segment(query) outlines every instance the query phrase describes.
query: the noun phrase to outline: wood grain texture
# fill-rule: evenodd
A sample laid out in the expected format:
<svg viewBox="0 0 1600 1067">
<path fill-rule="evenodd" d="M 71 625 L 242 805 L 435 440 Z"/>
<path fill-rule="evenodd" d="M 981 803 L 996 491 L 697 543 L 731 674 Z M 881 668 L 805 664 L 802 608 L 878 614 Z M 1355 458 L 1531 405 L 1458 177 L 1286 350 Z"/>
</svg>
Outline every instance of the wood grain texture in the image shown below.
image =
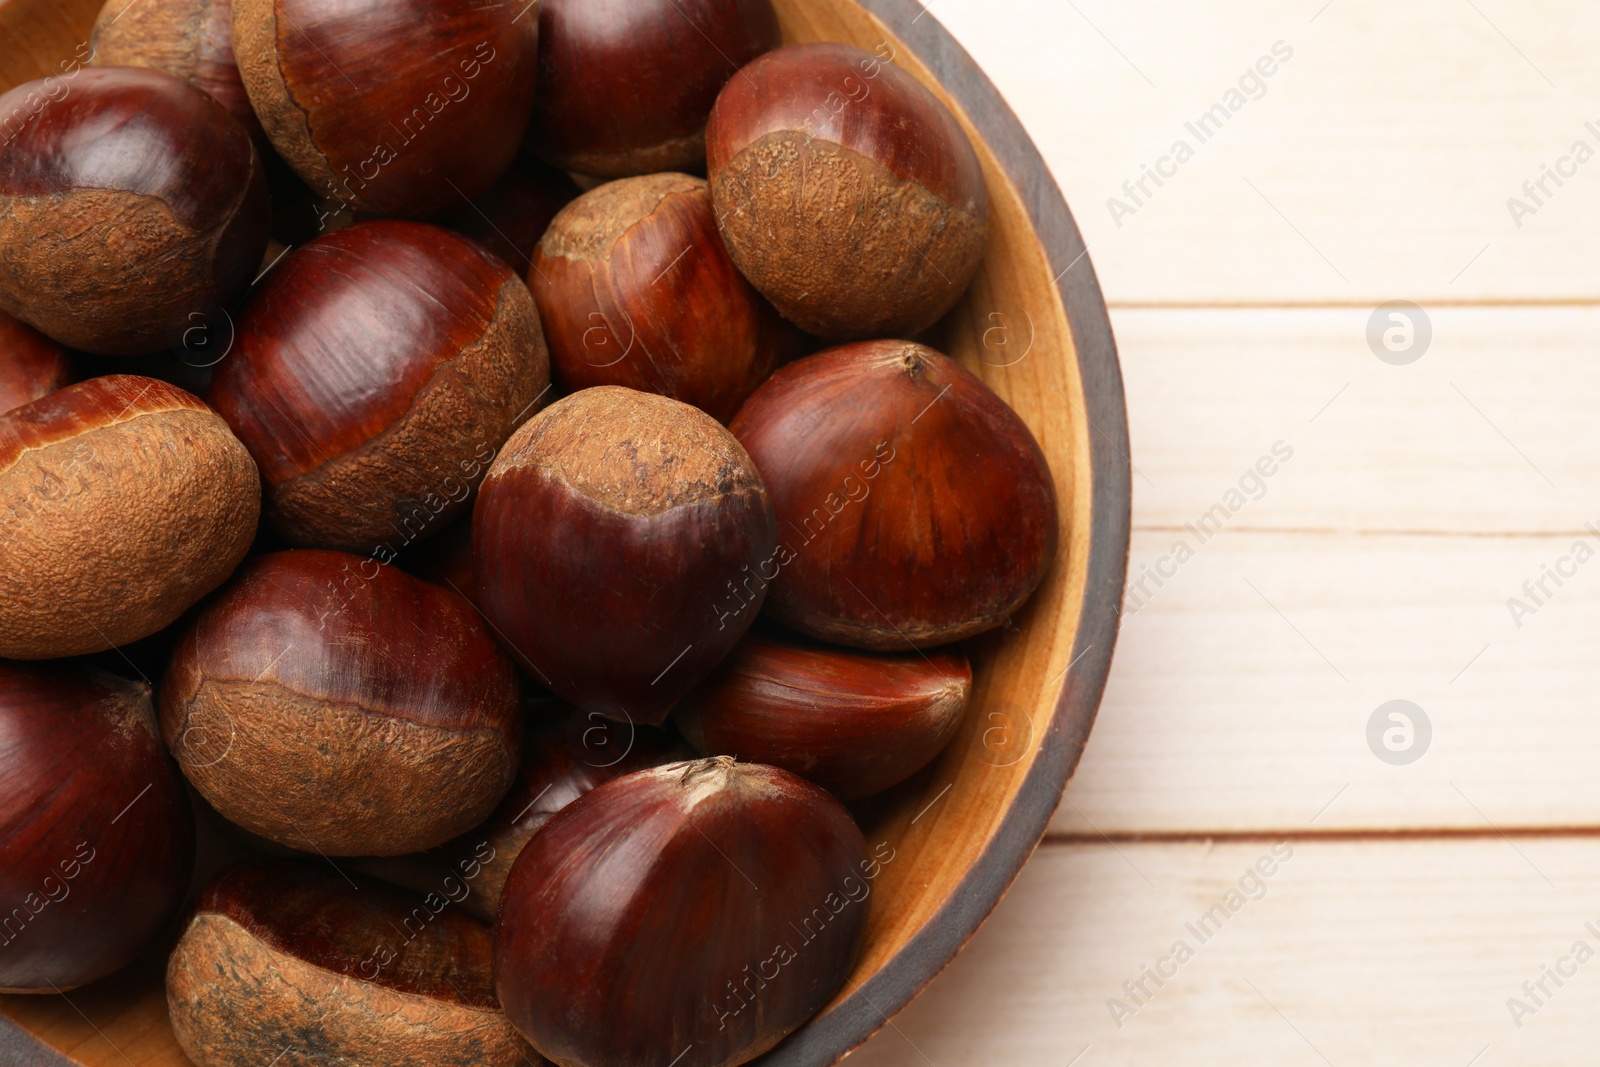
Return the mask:
<svg viewBox="0 0 1600 1067">
<path fill-rule="evenodd" d="M 1429 310 L 1433 341 L 1420 360 L 1397 367 L 1376 359 L 1364 338 L 1371 309 L 1121 309 L 1113 312 L 1128 383 L 1134 454 L 1134 520 L 1140 528 L 1180 531 L 1220 502 L 1278 441 L 1294 452 L 1277 473 L 1243 489 L 1247 502 L 1227 519 L 1230 528 L 1351 532 L 1432 532 L 1462 535 L 1583 533 L 1584 523 L 1600 519 L 1600 466 L 1595 449 L 1578 447 L 1600 402 L 1600 366 L 1590 357 L 1600 339 L 1600 310 L 1585 307 L 1547 308 L 1446 307 Z"/>
<path fill-rule="evenodd" d="M 937 984 L 848 1062 L 853 1067 L 1002 1064 L 1023 1067 L 1134 1067 L 1147 1064 L 1237 1064 L 1246 1067 L 1417 1067 L 1576 1067 L 1593 1063 L 1593 1018 L 1600 1005 L 1592 959 L 1579 966 L 1571 956 L 1576 941 L 1600 951 L 1595 895 L 1600 889 L 1600 865 L 1592 838 L 1555 837 L 1506 841 L 1493 834 L 1469 840 L 1376 842 L 1287 840 L 1293 855 L 1237 898 L 1243 906 L 1207 922 L 1205 944 L 1185 924 L 1198 924 L 1279 841 L 1270 837 L 1245 842 L 1050 846 L 1041 849 L 985 927 Z M 1172 946 L 1185 939 L 1195 954 L 1138 1005 L 1122 987 L 1151 966 L 1173 972 Z M 1559 964 L 1573 976 L 1547 984 L 1540 1006 L 1521 987 Z M 1536 1010 L 1516 1025 L 1506 1001 L 1514 996 Z M 1113 997 L 1136 1010 L 1116 1024 L 1107 1003 Z"/>
<path fill-rule="evenodd" d="M 1089 0 L 1043 5 L 1028 0 L 933 0 L 931 7 L 1017 109 L 1072 203 L 1111 303 L 1351 303 L 1370 309 L 1380 301 L 1593 301 L 1600 293 L 1600 271 L 1589 251 L 1600 229 L 1594 191 L 1597 163 L 1568 161 L 1564 187 L 1547 180 L 1540 207 L 1521 188 L 1561 162 L 1581 139 L 1600 152 L 1600 70 L 1589 59 L 1600 28 L 1600 10 L 1580 0 L 1520 4 L 1507 0 L 1424 0 L 1399 6 L 1380 0 L 1244 0 L 1219 6 Z M 1160 164 L 1174 174 L 1136 205 L 1122 187 L 1159 164 L 1180 138 L 1192 145 L 1192 160 Z M 1280 40 L 1294 55 L 1236 101 L 1226 94 Z M 1225 100 L 1241 104 L 1204 143 L 1185 127 Z M 1506 203 L 1514 196 L 1537 209 L 1516 223 Z M 1106 202 L 1114 196 L 1137 209 L 1116 223 Z"/>
</svg>

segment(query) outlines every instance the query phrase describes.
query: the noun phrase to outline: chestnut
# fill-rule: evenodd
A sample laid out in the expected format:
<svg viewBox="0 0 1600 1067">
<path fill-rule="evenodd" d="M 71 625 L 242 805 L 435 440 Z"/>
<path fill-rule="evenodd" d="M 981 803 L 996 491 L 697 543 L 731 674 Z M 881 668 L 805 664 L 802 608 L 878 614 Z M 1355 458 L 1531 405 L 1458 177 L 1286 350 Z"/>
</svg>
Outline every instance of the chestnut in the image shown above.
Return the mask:
<svg viewBox="0 0 1600 1067">
<path fill-rule="evenodd" d="M 542 0 L 537 91 L 529 138 L 531 146 L 548 161 L 566 170 L 608 179 L 671 170 L 703 170 L 706 120 L 720 90 L 741 66 L 780 43 L 779 24 L 770 0 L 633 0 L 625 4 L 596 5 L 588 0 Z"/>
<path fill-rule="evenodd" d="M 783 367 L 751 397 L 730 426 L 766 479 L 782 534 L 777 551 L 757 572 L 770 586 L 765 606 L 777 620 L 815 638 L 874 651 L 923 648 L 960 640 L 1000 625 L 1034 592 L 1055 557 L 1058 540 L 1058 501 L 1046 458 L 1025 423 L 980 380 L 953 360 L 928 348 L 902 340 L 847 344 Z M 726 611 L 743 607 L 743 598 L 727 599 Z"/>
<path fill-rule="evenodd" d="M 17 86 L 0 99 L 0 308 L 69 347 L 110 356 L 154 353 L 178 343 L 191 320 L 239 296 L 256 274 L 269 234 L 269 205 L 265 173 L 249 134 L 215 99 L 184 81 L 164 72 L 124 67 L 80 69 L 70 84 L 50 79 Z"/>
<path fill-rule="evenodd" d="M 718 664 L 753 622 L 756 610 L 718 614 L 715 600 L 772 553 L 775 535 L 772 511 L 759 472 L 731 434 L 707 414 L 671 398 L 605 385 L 570 395 L 534 417 L 513 436 L 485 478 L 473 516 L 473 563 L 482 609 L 498 634 L 544 687 L 581 709 L 624 721 L 660 725 L 673 704 Z"/>
<path fill-rule="evenodd" d="M 528 1047 L 501 1013 L 493 990 L 491 932 L 487 926 L 451 908 L 441 896 L 416 898 L 376 882 L 355 883 L 335 872 L 289 862 L 246 861 L 223 871 L 206 886 L 166 967 L 166 993 L 173 1033 L 186 1056 L 200 1067 L 261 1067 L 268 1064 L 383 1064 L 390 1067 L 518 1067 L 533 1063 Z"/>
<path fill-rule="evenodd" d="M 579 798 L 552 819 L 525 847 L 507 881 L 495 933 L 495 983 L 506 1016 L 543 1056 L 570 1067 L 672 1061 L 675 1067 L 727 1067 L 758 1057 L 820 1009 L 843 984 L 859 952 L 870 904 L 871 879 L 880 871 L 849 813 L 822 789 L 785 771 L 721 758 L 666 765 L 619 778 Z"/>
<path fill-rule="evenodd" d="M 585 194 L 557 215 L 539 246 L 529 278 L 550 347 L 553 377 L 569 391 L 608 383 L 666 395 L 696 406 L 725 424 L 754 389 L 790 354 L 794 335 L 734 267 L 718 234 L 705 181 L 682 174 L 665 173 L 610 182 Z"/>
<path fill-rule="evenodd" d="M 0 416 L 0 656 L 16 659 L 58 658 L 102 651 L 155 634 L 224 581 L 244 557 L 255 534 L 261 501 L 255 463 L 220 418 L 192 395 L 155 379 L 119 375 L 89 379 Z"/>
<path fill-rule="evenodd" d="M 978 157 L 954 116 L 928 89 L 884 57 L 841 44 L 820 43 L 784 47 L 751 63 L 720 93 L 706 133 L 712 199 L 730 254 L 746 277 L 788 318 L 807 331 L 834 340 L 909 335 L 931 326 L 954 306 L 966 290 L 985 253 L 990 203 Z"/>
<path fill-rule="evenodd" d="M 464 511 L 471 493 L 511 431 L 534 410 L 548 386 L 548 362 L 535 303 L 517 274 L 473 241 L 440 227 L 401 221 L 371 221 L 319 238 L 288 256 L 268 277 L 238 323 L 235 351 L 220 364 L 207 397 L 256 457 L 266 482 L 268 519 L 291 543 L 375 554 L 387 559 Z"/>
<path fill-rule="evenodd" d="M 331 855 L 395 855 L 437 846 L 482 821 L 494 810 L 516 775 L 521 732 L 515 672 L 464 598 L 369 559 L 320 550 L 294 550 L 256 557 L 201 611 L 176 648 L 160 689 L 161 732 L 187 778 L 219 814 L 249 831 L 284 846 Z"/>
<path fill-rule="evenodd" d="M 519 3 L 484 3 L 480 0 L 234 0 L 233 44 L 241 76 L 257 115 L 277 151 L 317 195 L 336 200 L 360 214 L 428 218 L 451 212 L 485 192 L 511 163 L 525 132 L 534 102 L 539 24 L 536 0 Z"/>
<path fill-rule="evenodd" d="M 32 328 L 0 311 L 0 414 L 22 406 L 67 386 L 72 380 L 72 366 L 67 352 L 63 347 Z"/>
<path fill-rule="evenodd" d="M 162 70 L 186 80 L 220 102 L 263 147 L 267 140 L 245 91 L 234 56 L 232 41 L 232 0 L 107 0 L 96 20 L 90 41 L 95 64 L 102 66 L 127 66 Z"/>
<path fill-rule="evenodd" d="M 0 939 L 0 992 L 58 992 L 86 984 L 127 965 L 181 905 L 194 863 L 194 821 L 186 792 L 158 737 L 148 684 L 126 681 L 84 666 L 0 664 L 0 782 Z"/>
<path fill-rule="evenodd" d="M 938 755 L 958 730 L 972 690 L 972 670 L 965 656 L 954 652 L 887 655 L 778 642 L 752 633 L 701 687 L 680 703 L 672 718 L 698 752 L 777 766 L 812 780 L 846 802 L 878 793 L 910 777 Z"/>
<path fill-rule="evenodd" d="M 593 712 L 583 712 L 544 698 L 529 719 L 521 768 L 515 782 L 496 812 L 484 823 L 447 844 L 422 855 L 367 862 L 364 868 L 374 875 L 421 892 L 437 892 L 475 916 L 493 922 L 508 873 L 528 841 L 560 810 L 597 786 L 639 770 L 689 758 L 693 755 L 681 741 L 664 730 L 613 722 Z"/>
<path fill-rule="evenodd" d="M 553 218 L 581 192 L 568 174 L 529 156 L 520 156 L 491 188 L 448 220 L 448 227 L 476 240 L 519 272 L 529 271 L 535 250 Z"/>
</svg>

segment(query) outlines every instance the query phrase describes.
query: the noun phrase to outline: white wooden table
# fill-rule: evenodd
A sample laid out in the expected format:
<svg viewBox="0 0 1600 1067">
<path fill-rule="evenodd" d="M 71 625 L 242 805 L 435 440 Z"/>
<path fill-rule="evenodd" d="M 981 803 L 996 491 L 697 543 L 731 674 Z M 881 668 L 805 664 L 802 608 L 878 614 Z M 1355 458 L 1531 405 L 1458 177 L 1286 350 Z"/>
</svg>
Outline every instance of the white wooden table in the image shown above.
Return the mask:
<svg viewBox="0 0 1600 1067">
<path fill-rule="evenodd" d="M 1046 841 L 996 913 L 944 975 L 850 1062 L 852 1067 L 1167 1064 L 1495 1067 L 1600 1063 L 1600 650 L 1600 155 L 1600 4 L 1578 0 L 1233 0 L 933 0 L 930 11 L 953 31 L 1012 103 L 1052 166 L 1083 230 L 1111 310 L 1126 376 L 1135 470 L 1132 579 L 1157 571 L 1133 592 L 1101 718 Z M 1419 707 L 1432 735 L 1383 715 L 1369 744 L 1369 721 L 1392 699 Z M 1400 299 L 1421 307 L 1399 321 L 1375 312 Z"/>
</svg>

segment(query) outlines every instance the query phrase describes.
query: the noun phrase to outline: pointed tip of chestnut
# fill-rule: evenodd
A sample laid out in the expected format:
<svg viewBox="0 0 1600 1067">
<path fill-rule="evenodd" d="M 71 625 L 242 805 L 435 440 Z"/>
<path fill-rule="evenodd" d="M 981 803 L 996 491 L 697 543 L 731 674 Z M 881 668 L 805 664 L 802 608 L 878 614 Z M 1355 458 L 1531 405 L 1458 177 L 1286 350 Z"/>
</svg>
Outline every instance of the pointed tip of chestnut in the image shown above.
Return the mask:
<svg viewBox="0 0 1600 1067">
<path fill-rule="evenodd" d="M 870 903 L 871 883 L 880 869 L 848 812 L 821 788 L 780 769 L 720 757 L 665 765 L 611 781 L 569 805 L 534 837 L 510 873 L 496 929 L 496 987 L 508 1017 L 541 1053 L 560 1064 L 592 1067 L 660 1058 L 663 1049 L 679 1050 L 679 1067 L 727 1067 L 759 1056 L 814 1014 L 841 986 L 858 956 Z"/>
<path fill-rule="evenodd" d="M 305 1061 L 509 1067 L 530 1062 L 528 1048 L 499 1010 L 492 983 L 492 936 L 488 927 L 452 908 L 436 896 L 416 898 L 377 883 L 354 884 L 341 874 L 296 863 L 255 861 L 228 868 L 205 888 L 167 966 L 167 997 L 174 1034 L 187 1055 L 201 1065 L 267 1064 L 282 1056 L 286 1043 Z"/>
<path fill-rule="evenodd" d="M 1054 560 L 1059 542 L 1058 500 L 1047 459 L 1028 427 L 989 387 L 954 360 L 927 347 L 903 341 L 873 341 L 834 348 L 783 367 L 750 397 L 730 427 L 763 473 L 781 531 L 766 608 L 777 620 L 814 638 L 882 652 L 932 647 L 973 636 L 1002 624 L 1033 594 Z"/>
<path fill-rule="evenodd" d="M 674 723 L 702 755 L 725 753 L 744 760 L 777 766 L 805 777 L 846 801 L 876 794 L 910 777 L 937 756 L 959 729 L 972 689 L 971 665 L 958 653 L 884 655 L 778 641 L 755 635 L 747 637 L 724 664 L 674 710 Z"/>
</svg>

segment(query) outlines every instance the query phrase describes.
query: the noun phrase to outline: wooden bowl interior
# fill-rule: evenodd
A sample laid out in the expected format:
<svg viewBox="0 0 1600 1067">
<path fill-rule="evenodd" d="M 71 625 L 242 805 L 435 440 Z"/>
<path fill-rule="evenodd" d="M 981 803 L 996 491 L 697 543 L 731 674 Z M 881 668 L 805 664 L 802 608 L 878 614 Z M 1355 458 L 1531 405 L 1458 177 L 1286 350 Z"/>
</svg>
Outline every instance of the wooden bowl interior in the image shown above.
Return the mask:
<svg viewBox="0 0 1600 1067">
<path fill-rule="evenodd" d="M 775 1051 L 778 1062 L 830 1063 L 881 1025 L 949 958 L 917 961 L 912 986 L 873 1004 L 867 1024 L 838 1022 L 864 983 L 895 963 L 913 939 L 944 908 L 992 843 L 1042 750 L 1041 743 L 1056 721 L 1087 589 L 1093 494 L 1090 431 L 1080 415 L 1087 407 L 1074 338 L 1047 251 L 1034 231 L 1027 204 L 983 134 L 908 45 L 855 0 L 775 0 L 787 41 L 839 40 L 887 56 L 942 98 L 962 123 L 982 159 L 993 203 L 992 239 L 984 264 L 964 301 L 927 339 L 977 373 L 1025 419 L 1045 449 L 1057 482 L 1064 535 L 1062 556 L 1033 600 L 1005 629 L 970 643 L 977 679 L 975 701 L 961 732 L 937 764 L 896 790 L 862 817 L 870 845 L 883 844 L 894 855 L 873 885 L 867 943 L 855 973 L 833 1003 L 797 1036 L 809 1037 L 804 1059 Z M 0 997 L 0 1010 L 52 1047 L 86 1064 L 164 1065 L 185 1063 L 167 1028 L 158 961 L 69 997 Z M 86 41 L 100 0 L 0 0 L 0 90 L 51 72 Z M 1071 729 L 1071 744 L 1082 745 L 1093 702 Z M 1015 854 L 991 895 L 997 896 L 1023 857 Z M 1028 799 L 1053 809 L 1055 796 Z M 1026 852 L 1036 837 L 1013 851 Z"/>
</svg>

